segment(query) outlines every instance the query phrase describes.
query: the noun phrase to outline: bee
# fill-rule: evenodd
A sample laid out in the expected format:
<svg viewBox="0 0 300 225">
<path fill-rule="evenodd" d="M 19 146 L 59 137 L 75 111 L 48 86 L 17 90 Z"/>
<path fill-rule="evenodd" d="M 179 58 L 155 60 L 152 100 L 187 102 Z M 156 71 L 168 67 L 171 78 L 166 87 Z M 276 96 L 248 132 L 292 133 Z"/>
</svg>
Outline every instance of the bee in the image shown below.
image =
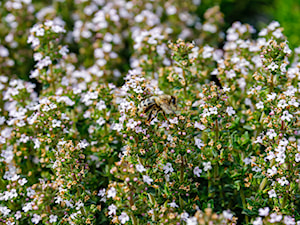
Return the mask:
<svg viewBox="0 0 300 225">
<path fill-rule="evenodd" d="M 147 117 L 147 122 L 149 123 L 157 116 L 159 112 L 161 112 L 167 121 L 166 114 L 170 114 L 172 113 L 176 114 L 175 111 L 177 108 L 177 102 L 176 97 L 168 95 L 161 95 L 159 96 L 153 96 L 149 98 L 144 100 L 138 105 L 139 111 L 143 111 L 145 113 L 149 112 L 148 119 Z"/>
</svg>

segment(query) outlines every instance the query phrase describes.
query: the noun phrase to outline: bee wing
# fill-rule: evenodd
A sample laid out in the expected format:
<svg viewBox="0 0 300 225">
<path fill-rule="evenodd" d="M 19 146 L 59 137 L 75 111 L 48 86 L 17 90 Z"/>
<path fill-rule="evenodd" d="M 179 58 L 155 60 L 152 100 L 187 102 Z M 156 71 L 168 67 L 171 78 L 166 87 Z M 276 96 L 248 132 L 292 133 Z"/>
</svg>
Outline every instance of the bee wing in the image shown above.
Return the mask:
<svg viewBox="0 0 300 225">
<path fill-rule="evenodd" d="M 164 104 L 163 104 L 160 106 L 165 113 L 168 114 L 174 113 L 175 115 L 174 109 L 175 108 L 170 105 Z"/>
</svg>

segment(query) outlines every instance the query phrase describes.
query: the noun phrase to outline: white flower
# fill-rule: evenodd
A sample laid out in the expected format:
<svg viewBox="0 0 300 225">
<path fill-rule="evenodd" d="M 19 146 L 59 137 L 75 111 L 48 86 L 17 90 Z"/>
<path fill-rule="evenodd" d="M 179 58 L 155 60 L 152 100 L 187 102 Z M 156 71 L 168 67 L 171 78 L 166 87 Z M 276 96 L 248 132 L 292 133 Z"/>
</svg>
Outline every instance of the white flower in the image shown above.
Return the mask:
<svg viewBox="0 0 300 225">
<path fill-rule="evenodd" d="M 275 131 L 273 130 L 275 129 L 271 129 L 269 130 L 268 130 L 266 134 L 269 138 L 270 139 L 272 139 L 276 137 L 277 135 Z"/>
<path fill-rule="evenodd" d="M 237 112 L 233 109 L 234 108 L 230 106 L 228 107 L 227 107 L 226 111 L 229 117 L 230 116 L 231 116 L 235 114 Z"/>
<path fill-rule="evenodd" d="M 105 194 L 105 190 L 106 192 L 105 188 L 101 189 L 100 189 L 98 193 L 98 197 L 99 196 L 103 197 Z"/>
<path fill-rule="evenodd" d="M 108 210 L 109 210 L 108 214 L 109 216 L 116 215 L 116 213 L 117 207 L 113 204 L 112 204 L 108 206 Z"/>
<path fill-rule="evenodd" d="M 223 211 L 223 215 L 225 219 L 231 220 L 233 216 L 233 214 L 229 211 L 231 210 L 225 210 L 227 211 Z"/>
<path fill-rule="evenodd" d="M 260 208 L 259 211 L 259 216 L 268 216 L 269 212 L 270 211 L 268 207 L 264 207 L 266 208 Z"/>
<path fill-rule="evenodd" d="M 257 217 L 253 222 L 253 225 L 263 225 L 263 222 L 261 217 Z"/>
<path fill-rule="evenodd" d="M 204 171 L 208 171 L 208 170 L 212 169 L 211 162 L 203 162 L 204 170 Z"/>
<path fill-rule="evenodd" d="M 272 62 L 267 68 L 272 70 L 272 71 L 276 70 L 279 66 L 274 62 Z"/>
<path fill-rule="evenodd" d="M 267 94 L 267 100 L 270 101 L 274 100 L 276 97 L 276 93 L 272 92 L 271 94 Z"/>
<path fill-rule="evenodd" d="M 101 117 L 95 122 L 100 126 L 101 126 L 105 124 L 105 119 L 104 121 L 103 117 Z"/>
<path fill-rule="evenodd" d="M 194 137 L 196 147 L 197 146 L 200 150 L 204 145 L 204 143 L 203 145 L 202 140 L 196 137 Z"/>
<path fill-rule="evenodd" d="M 278 183 L 282 184 L 281 185 L 281 186 L 288 185 L 289 185 L 289 181 L 285 178 L 287 177 L 283 177 L 278 179 Z"/>
<path fill-rule="evenodd" d="M 281 115 L 281 120 L 285 120 L 289 122 L 292 120 L 290 119 L 294 117 L 290 114 L 289 113 L 288 111 L 284 111 L 282 117 Z"/>
<path fill-rule="evenodd" d="M 174 208 L 178 208 L 178 206 L 174 200 L 172 203 L 168 203 L 169 206 Z"/>
<path fill-rule="evenodd" d="M 49 221 L 50 223 L 54 223 L 58 221 L 57 220 L 58 216 L 54 215 L 51 214 L 49 217 Z"/>
<path fill-rule="evenodd" d="M 111 187 L 107 192 L 107 198 L 114 198 L 116 196 L 117 192 L 115 188 L 113 187 Z"/>
<path fill-rule="evenodd" d="M 207 45 L 203 47 L 203 50 L 202 54 L 204 59 L 207 58 L 211 57 L 212 55 L 213 50 L 214 52 L 214 48 Z"/>
<path fill-rule="evenodd" d="M 178 124 L 178 117 L 174 117 L 173 119 L 169 119 L 169 122 L 172 124 Z"/>
<path fill-rule="evenodd" d="M 69 51 L 68 47 L 67 46 L 63 46 L 59 51 L 59 52 L 62 56 L 66 56 Z"/>
<path fill-rule="evenodd" d="M 270 167 L 267 171 L 267 172 L 269 176 L 273 176 L 273 175 L 277 174 L 277 169 L 274 165 L 270 170 Z"/>
<path fill-rule="evenodd" d="M 198 225 L 197 218 L 195 217 L 190 217 L 192 218 L 187 218 L 186 223 L 186 225 Z"/>
<path fill-rule="evenodd" d="M 277 196 L 277 195 L 274 189 L 270 189 L 272 190 L 268 191 L 269 198 L 274 198 L 272 197 L 276 198 Z"/>
<path fill-rule="evenodd" d="M 102 100 L 101 100 L 96 104 L 96 108 L 100 111 L 106 108 L 105 102 Z"/>
<path fill-rule="evenodd" d="M 280 222 L 282 218 L 282 215 L 277 215 L 276 213 L 272 213 L 271 215 L 270 213 L 270 223 Z"/>
<path fill-rule="evenodd" d="M 264 107 L 264 105 L 262 101 L 261 101 L 257 103 L 256 104 L 256 108 L 259 109 L 263 109 Z"/>
<path fill-rule="evenodd" d="M 153 178 L 152 180 L 149 176 L 145 175 L 143 175 L 143 181 L 149 185 L 151 185 L 151 182 L 153 182 Z"/>
<path fill-rule="evenodd" d="M 299 107 L 299 103 L 294 99 L 291 100 L 287 103 L 290 105 L 296 106 L 294 107 Z"/>
<path fill-rule="evenodd" d="M 296 162 L 300 162 L 300 153 L 296 153 L 298 154 L 295 154 L 295 160 Z"/>
<path fill-rule="evenodd" d="M 217 115 L 218 114 L 217 107 L 212 107 L 214 108 L 209 108 L 210 114 L 214 114 Z"/>
<path fill-rule="evenodd" d="M 172 168 L 172 164 L 171 163 L 167 163 L 163 168 L 165 174 L 171 173 L 175 170 Z"/>
<path fill-rule="evenodd" d="M 284 108 L 288 106 L 289 105 L 285 102 L 287 101 L 283 99 L 279 101 L 277 105 L 277 107 L 282 108 Z"/>
<path fill-rule="evenodd" d="M 196 121 L 194 125 L 194 128 L 197 128 L 201 130 L 204 130 L 206 127 L 202 124 Z"/>
<path fill-rule="evenodd" d="M 194 175 L 196 175 L 197 177 L 201 177 L 200 176 L 202 172 L 202 168 L 201 170 L 198 166 L 196 167 L 195 167 L 193 171 Z"/>
<path fill-rule="evenodd" d="M 146 170 L 143 165 L 139 164 L 136 165 L 136 170 L 141 173 L 145 171 L 146 171 Z"/>
<path fill-rule="evenodd" d="M 58 127 L 62 126 L 61 125 L 61 121 L 59 120 L 53 119 L 52 122 L 52 126 L 53 128 Z"/>
<path fill-rule="evenodd" d="M 227 71 L 226 76 L 226 78 L 231 79 L 237 76 L 236 75 L 236 74 L 234 70 L 232 69 L 229 71 Z"/>
<path fill-rule="evenodd" d="M 33 213 L 33 218 L 31 219 L 32 223 L 37 224 L 39 223 L 41 219 L 42 219 L 40 215 L 34 214 Z"/>
<path fill-rule="evenodd" d="M 117 218 L 120 220 L 121 224 L 125 224 L 128 220 L 129 222 L 129 216 L 124 212 L 122 212 L 120 216 Z"/>
</svg>

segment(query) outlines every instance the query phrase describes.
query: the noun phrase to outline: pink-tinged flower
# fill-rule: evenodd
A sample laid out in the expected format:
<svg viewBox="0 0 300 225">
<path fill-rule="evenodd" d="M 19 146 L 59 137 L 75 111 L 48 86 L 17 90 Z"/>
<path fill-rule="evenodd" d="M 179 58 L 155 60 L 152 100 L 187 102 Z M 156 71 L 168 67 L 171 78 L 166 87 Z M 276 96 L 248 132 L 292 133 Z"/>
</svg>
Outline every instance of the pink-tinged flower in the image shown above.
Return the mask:
<svg viewBox="0 0 300 225">
<path fill-rule="evenodd" d="M 194 137 L 196 147 L 197 146 L 200 150 L 204 145 L 201 139 L 196 137 Z"/>
<path fill-rule="evenodd" d="M 227 71 L 226 76 L 226 78 L 231 79 L 237 76 L 236 75 L 236 74 L 234 70 L 232 69 L 229 71 Z"/>
<path fill-rule="evenodd" d="M 295 222 L 295 218 L 293 218 L 290 216 L 285 216 L 284 219 L 283 223 L 286 225 L 295 225 L 296 223 Z"/>
<path fill-rule="evenodd" d="M 108 211 L 109 209 L 108 214 L 109 216 L 116 215 L 116 213 L 117 207 L 113 204 L 112 204 L 108 206 Z"/>
<path fill-rule="evenodd" d="M 229 117 L 230 116 L 231 116 L 235 114 L 237 112 L 233 109 L 234 108 L 230 106 L 228 107 L 227 107 L 226 111 Z"/>
<path fill-rule="evenodd" d="M 284 111 L 282 117 L 281 115 L 281 120 L 287 120 L 285 121 L 290 122 L 293 117 L 291 114 L 290 115 L 288 111 Z"/>
<path fill-rule="evenodd" d="M 178 124 L 178 117 L 174 117 L 173 119 L 169 119 L 169 122 L 172 124 Z"/>
<path fill-rule="evenodd" d="M 277 169 L 274 165 L 270 170 L 270 168 L 267 170 L 268 176 L 272 177 L 273 175 L 277 174 Z"/>
<path fill-rule="evenodd" d="M 256 104 L 256 108 L 259 109 L 263 109 L 264 107 L 264 105 L 262 101 L 261 101 L 257 103 Z"/>
<path fill-rule="evenodd" d="M 104 187 L 103 189 L 100 189 L 98 193 L 98 197 L 99 196 L 103 197 L 104 196 L 106 191 Z"/>
<path fill-rule="evenodd" d="M 175 170 L 172 168 L 172 164 L 171 163 L 167 163 L 163 168 L 165 174 L 171 173 Z"/>
<path fill-rule="evenodd" d="M 279 66 L 274 62 L 272 62 L 267 68 L 272 70 L 272 71 L 276 70 Z"/>
<path fill-rule="evenodd" d="M 128 220 L 129 221 L 130 218 L 129 217 L 125 212 L 122 212 L 120 216 L 117 218 L 120 220 L 121 224 L 125 224 Z"/>
<path fill-rule="evenodd" d="M 287 185 L 289 185 L 289 181 L 285 178 L 287 177 L 283 177 L 278 179 L 278 183 L 282 186 Z"/>
<path fill-rule="evenodd" d="M 146 171 L 146 170 L 143 165 L 139 164 L 136 165 L 136 170 L 141 173 Z"/>
<path fill-rule="evenodd" d="M 116 196 L 117 192 L 115 188 L 113 187 L 111 187 L 107 192 L 107 198 L 114 198 Z"/>
<path fill-rule="evenodd" d="M 269 138 L 270 139 L 272 139 L 276 137 L 277 135 L 274 129 L 269 129 L 266 134 Z"/>
<path fill-rule="evenodd" d="M 146 175 L 143 175 L 143 181 L 149 185 L 151 185 L 151 182 L 153 182 L 153 179 Z"/>
<path fill-rule="evenodd" d="M 167 204 L 171 207 L 176 208 L 180 207 L 176 204 L 176 202 L 175 201 L 172 202 Z"/>
<path fill-rule="evenodd" d="M 203 51 L 202 54 L 204 59 L 212 57 L 212 54 L 214 50 L 214 48 L 207 45 L 203 47 Z"/>
<path fill-rule="evenodd" d="M 202 172 L 202 168 L 201 170 L 198 166 L 196 167 L 195 167 L 193 171 L 194 175 L 196 175 L 197 177 L 201 177 L 200 176 Z"/>
<path fill-rule="evenodd" d="M 194 125 L 194 128 L 197 128 L 201 130 L 204 130 L 206 127 L 202 124 L 196 121 Z"/>
<path fill-rule="evenodd" d="M 50 223 L 54 223 L 58 221 L 57 220 L 58 216 L 54 215 L 51 214 L 49 217 L 49 221 Z"/>
<path fill-rule="evenodd" d="M 298 154 L 295 154 L 295 160 L 296 162 L 300 162 L 300 153 L 296 153 Z"/>
<path fill-rule="evenodd" d="M 274 213 L 270 214 L 270 223 L 280 222 L 282 218 L 282 215 L 277 215 L 277 213 Z"/>
<path fill-rule="evenodd" d="M 288 106 L 289 105 L 285 102 L 287 101 L 283 99 L 278 102 L 277 107 L 282 108 L 282 109 Z"/>
<path fill-rule="evenodd" d="M 272 190 L 268 191 L 269 198 L 276 198 L 277 196 L 277 195 L 274 189 L 270 189 Z"/>
<path fill-rule="evenodd" d="M 261 217 L 257 217 L 253 222 L 253 225 L 263 225 L 263 222 Z"/>
<path fill-rule="evenodd" d="M 266 207 L 264 208 L 260 208 L 259 211 L 259 216 L 267 216 L 268 215 L 270 210 L 268 209 L 270 208 Z"/>
</svg>

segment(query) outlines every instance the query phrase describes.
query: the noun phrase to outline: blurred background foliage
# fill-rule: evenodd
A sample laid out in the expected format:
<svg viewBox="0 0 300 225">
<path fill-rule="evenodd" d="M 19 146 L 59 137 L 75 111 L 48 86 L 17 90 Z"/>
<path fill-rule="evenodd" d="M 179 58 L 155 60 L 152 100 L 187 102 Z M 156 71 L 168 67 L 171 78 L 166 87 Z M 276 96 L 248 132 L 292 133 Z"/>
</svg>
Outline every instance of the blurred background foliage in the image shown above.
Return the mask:
<svg viewBox="0 0 300 225">
<path fill-rule="evenodd" d="M 247 23 L 254 26 L 258 31 L 274 20 L 278 21 L 284 29 L 284 34 L 288 37 L 290 48 L 295 48 L 300 46 L 300 1 L 298 0 L 242 0 L 244 1 L 236 0 L 202 0 L 202 6 L 210 7 L 214 5 L 220 5 L 220 10 L 224 13 L 225 28 L 229 28 L 234 21 L 240 21 L 243 23 Z"/>
<path fill-rule="evenodd" d="M 202 0 L 196 11 L 201 19 L 201 22 L 205 21 L 204 14 L 206 10 L 219 4 L 220 10 L 224 15 L 224 20 L 225 24 L 221 28 L 224 32 L 230 27 L 233 22 L 238 21 L 252 25 L 257 31 L 256 35 L 261 29 L 274 20 L 278 21 L 284 29 L 283 33 L 287 36 L 290 48 L 293 49 L 300 46 L 300 0 L 215 0 Z M 32 50 L 27 42 L 28 31 L 24 30 L 23 31 L 19 31 L 17 39 L 19 46 L 12 54 L 17 55 L 13 58 L 19 58 L 13 69 L 13 73 L 22 79 L 28 80 L 28 75 L 34 64 L 32 57 L 27 57 L 31 54 Z M 38 11 L 48 6 L 52 5 L 56 12 L 66 23 L 66 29 L 70 31 L 74 29 L 74 19 L 71 14 L 78 9 L 76 0 L 54 1 L 56 0 L 45 1 L 31 0 L 37 12 Z M 120 53 L 123 57 L 124 61 L 120 64 L 119 68 L 122 74 L 126 74 L 129 68 L 129 59 L 133 52 L 131 40 L 123 39 L 130 42 L 126 43 L 123 43 L 124 47 Z M 89 62 L 87 58 L 88 54 L 93 54 L 93 52 L 89 52 L 89 48 L 84 48 L 87 52 L 84 54 L 80 54 L 78 43 L 68 43 L 70 51 L 79 56 L 79 62 L 80 60 L 80 55 L 86 59 L 84 66 L 91 66 L 94 62 L 91 56 Z M 26 27 L 32 27 L 34 23 L 38 22 L 36 18 L 29 18 L 34 15 L 29 15 L 25 10 L 18 15 L 20 21 L 26 21 Z M 5 21 L 0 21 L 0 35 L 1 39 L 4 39 L 5 35 L 10 32 L 4 26 Z M 176 2 L 184 7 L 185 7 L 185 2 L 169 1 L 172 2 Z M 0 14 L 3 13 L 4 4 L 0 5 Z M 219 47 L 222 47 L 223 44 L 220 38 Z M 194 37 L 187 38 L 189 41 Z M 199 0 L 195 0 L 194 1 L 199 2 Z"/>
</svg>

